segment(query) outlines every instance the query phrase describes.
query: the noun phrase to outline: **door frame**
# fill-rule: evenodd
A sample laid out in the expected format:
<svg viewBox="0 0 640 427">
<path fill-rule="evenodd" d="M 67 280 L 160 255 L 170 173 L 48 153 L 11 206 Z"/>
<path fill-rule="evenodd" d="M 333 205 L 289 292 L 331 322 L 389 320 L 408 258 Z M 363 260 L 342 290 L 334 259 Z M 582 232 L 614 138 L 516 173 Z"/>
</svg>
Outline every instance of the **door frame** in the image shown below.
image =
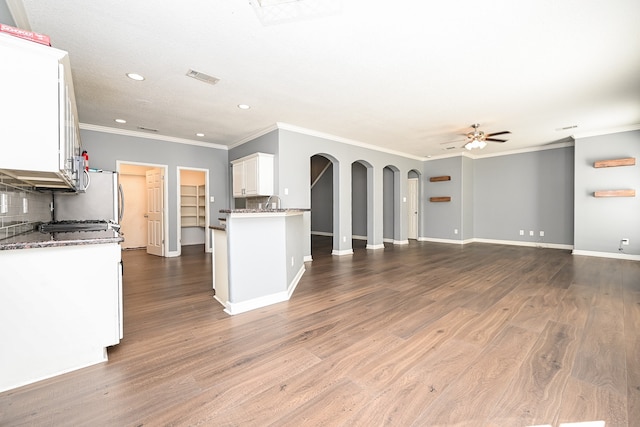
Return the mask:
<svg viewBox="0 0 640 427">
<path fill-rule="evenodd" d="M 155 169 L 153 168 L 161 169 L 164 178 L 163 181 L 163 225 L 162 223 L 164 240 L 162 254 L 163 257 L 177 256 L 178 254 L 170 253 L 168 248 L 169 246 L 168 238 L 169 234 L 169 229 L 168 212 L 169 214 L 168 205 L 168 165 L 164 164 L 159 164 L 121 160 L 116 160 L 116 171 L 120 174 L 121 165 L 126 164 L 138 166 L 148 167 L 148 169 Z M 127 196 L 125 193 L 125 205 L 126 207 Z M 125 216 L 126 214 L 126 208 L 125 210 Z"/>
<path fill-rule="evenodd" d="M 419 218 L 420 214 L 419 193 L 419 178 L 407 178 L 407 190 L 408 200 L 407 211 L 408 215 L 407 234 L 407 239 L 412 239 L 417 240 L 419 237 Z M 409 236 L 409 232 L 413 221 L 415 222 L 415 237 Z M 411 207 L 413 201 L 415 204 L 416 214 L 411 214 Z M 414 191 L 410 191 L 412 186 L 414 186 Z M 415 215 L 415 220 L 412 219 L 414 215 Z"/>
<path fill-rule="evenodd" d="M 177 182 L 176 192 L 177 196 L 177 204 L 176 208 L 177 212 L 177 255 L 181 256 L 181 239 L 182 235 L 181 230 L 181 205 L 180 201 L 181 187 L 181 171 L 186 170 L 190 171 L 203 172 L 205 176 L 204 178 L 205 192 L 205 252 L 210 253 L 212 252 L 211 238 L 211 232 L 209 228 L 210 223 L 210 203 L 209 174 L 209 169 L 180 166 L 177 166 L 176 170 Z"/>
</svg>

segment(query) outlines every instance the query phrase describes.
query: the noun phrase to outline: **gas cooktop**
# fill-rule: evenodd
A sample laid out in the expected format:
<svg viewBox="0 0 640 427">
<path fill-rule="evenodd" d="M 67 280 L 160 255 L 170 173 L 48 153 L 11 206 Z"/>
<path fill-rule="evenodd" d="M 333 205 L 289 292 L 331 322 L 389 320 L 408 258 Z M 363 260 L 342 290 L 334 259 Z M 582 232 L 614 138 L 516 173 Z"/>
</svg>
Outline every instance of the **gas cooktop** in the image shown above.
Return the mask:
<svg viewBox="0 0 640 427">
<path fill-rule="evenodd" d="M 56 221 L 40 224 L 38 228 L 40 232 L 44 233 L 61 232 L 86 231 L 104 231 L 110 229 L 118 230 L 119 225 L 117 224 L 102 220 L 86 220 L 70 221 L 67 220 L 63 221 Z"/>
</svg>

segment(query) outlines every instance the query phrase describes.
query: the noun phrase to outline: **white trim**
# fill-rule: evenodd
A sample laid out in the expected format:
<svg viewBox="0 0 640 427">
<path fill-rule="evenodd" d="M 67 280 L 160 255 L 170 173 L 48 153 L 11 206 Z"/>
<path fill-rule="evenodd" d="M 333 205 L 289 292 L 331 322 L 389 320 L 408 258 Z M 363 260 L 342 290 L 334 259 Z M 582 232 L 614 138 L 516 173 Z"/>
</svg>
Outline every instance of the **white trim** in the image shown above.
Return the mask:
<svg viewBox="0 0 640 427">
<path fill-rule="evenodd" d="M 514 241 L 506 240 L 499 240 L 489 239 L 475 238 L 470 241 L 480 243 L 499 244 L 517 246 L 533 247 L 555 249 L 572 250 L 574 245 L 560 244 L 541 242 Z"/>
<path fill-rule="evenodd" d="M 334 249 L 331 254 L 337 256 L 353 255 L 353 249 L 340 250 L 336 250 Z"/>
<path fill-rule="evenodd" d="M 625 126 L 613 128 L 605 129 L 597 131 L 587 132 L 581 133 L 577 133 L 571 136 L 575 139 L 578 139 L 596 136 L 608 135 L 610 134 L 631 131 L 640 130 L 640 124 L 635 124 L 633 125 Z"/>
<path fill-rule="evenodd" d="M 277 293 L 237 303 L 226 302 L 224 312 L 230 315 L 234 315 L 257 309 L 289 300 L 286 291 L 282 291 Z"/>
<path fill-rule="evenodd" d="M 409 240 L 395 240 L 394 238 L 393 243 L 395 245 L 407 245 L 409 244 Z"/>
<path fill-rule="evenodd" d="M 181 171 L 192 171 L 204 173 L 205 197 L 205 225 L 204 229 L 205 239 L 205 253 L 212 253 L 211 233 L 209 232 L 210 218 L 210 204 L 209 173 L 209 169 L 181 166 L 176 166 L 176 177 L 177 185 L 176 189 L 177 199 L 177 204 L 176 208 L 177 212 L 177 221 L 176 234 L 178 251 L 181 255 L 181 249 L 182 229 L 181 222 L 182 218 L 181 209 Z"/>
<path fill-rule="evenodd" d="M 366 247 L 366 249 L 370 250 L 374 250 L 383 249 L 385 248 L 384 244 L 379 244 L 375 245 L 367 244 Z"/>
<path fill-rule="evenodd" d="M 231 212 L 221 212 L 228 215 L 228 218 L 240 219 L 243 218 L 253 218 L 258 217 L 262 218 L 271 217 L 280 217 L 301 215 L 308 211 L 300 210 L 289 210 L 285 208 L 284 210 L 268 210 L 254 211 L 248 210 L 244 212 L 240 212 L 236 210 L 232 210 Z"/>
<path fill-rule="evenodd" d="M 128 136 L 176 143 L 199 146 L 203 147 L 223 150 L 227 151 L 230 147 L 223 145 L 174 137 L 158 134 L 152 134 L 144 132 L 122 129 L 113 128 L 104 126 L 81 123 L 79 125 L 80 129 L 85 130 Z"/>
<path fill-rule="evenodd" d="M 270 305 L 286 301 L 290 299 L 306 269 L 305 269 L 304 264 L 288 286 L 286 291 L 279 292 L 274 294 L 268 295 L 237 303 L 227 302 L 222 304 L 226 307 L 224 310 L 227 314 L 232 315 L 243 313 L 252 310 L 261 308 Z"/>
<path fill-rule="evenodd" d="M 313 231 L 311 231 L 312 236 L 313 235 L 324 236 L 332 237 L 333 235 L 333 233 L 331 232 Z"/>
<path fill-rule="evenodd" d="M 593 251 L 575 250 L 572 251 L 572 255 L 577 255 L 594 257 L 598 257 L 618 259 L 640 261 L 640 255 L 632 255 L 621 253 L 599 252 Z"/>
<path fill-rule="evenodd" d="M 366 143 L 314 130 L 293 125 L 281 122 L 277 122 L 276 125 L 278 129 L 291 131 L 303 134 L 333 141 L 376 151 L 382 152 L 416 160 L 423 160 L 425 156 L 418 156 Z"/>
<path fill-rule="evenodd" d="M 424 237 L 420 237 L 419 236 L 418 241 L 424 242 L 443 243 L 452 244 L 456 244 L 463 245 L 461 244 L 471 243 L 471 241 L 467 241 L 450 239 L 432 238 Z"/>
<path fill-rule="evenodd" d="M 313 260 L 312 256 L 310 255 L 305 255 L 303 259 L 303 262 L 312 262 Z"/>
<path fill-rule="evenodd" d="M 5 2 L 13 19 L 15 23 L 16 27 L 23 29 L 23 30 L 32 31 L 24 6 L 23 1 L 19 0 L 6 0 Z"/>
<path fill-rule="evenodd" d="M 243 144 L 251 141 L 259 137 L 278 129 L 277 123 L 264 129 L 258 131 L 240 140 L 229 145 L 227 149 L 232 149 L 237 147 Z"/>
<path fill-rule="evenodd" d="M 163 242 L 162 257 L 173 257 L 180 256 L 180 245 L 177 245 L 178 249 L 176 253 L 169 250 L 169 203 L 167 203 L 169 195 L 168 177 L 169 173 L 169 167 L 165 164 L 159 164 L 139 162 L 123 160 L 116 160 L 116 171 L 120 174 L 121 165 L 125 164 L 148 167 L 148 169 L 153 169 L 155 168 L 162 169 L 163 173 Z"/>
<path fill-rule="evenodd" d="M 289 300 L 306 270 L 305 266 L 303 264 L 294 278 L 293 278 L 291 282 L 288 286 L 287 292 L 288 298 Z"/>
<path fill-rule="evenodd" d="M 368 239 L 367 236 L 357 235 L 352 235 L 352 240 L 364 240 L 366 241 Z"/>
<path fill-rule="evenodd" d="M 389 243 L 393 244 L 394 243 L 394 239 L 390 238 L 383 238 L 383 242 L 385 243 Z"/>
<path fill-rule="evenodd" d="M 478 159 L 503 156 L 548 150 L 569 147 L 573 147 L 576 143 L 573 141 L 566 141 L 564 142 L 556 143 L 540 146 L 536 146 L 495 153 L 479 154 L 474 154 L 467 152 L 461 152 L 437 156 L 433 156 L 429 158 L 423 158 L 424 161 L 429 161 L 460 156 L 461 157 L 467 157 L 473 159 Z"/>
</svg>

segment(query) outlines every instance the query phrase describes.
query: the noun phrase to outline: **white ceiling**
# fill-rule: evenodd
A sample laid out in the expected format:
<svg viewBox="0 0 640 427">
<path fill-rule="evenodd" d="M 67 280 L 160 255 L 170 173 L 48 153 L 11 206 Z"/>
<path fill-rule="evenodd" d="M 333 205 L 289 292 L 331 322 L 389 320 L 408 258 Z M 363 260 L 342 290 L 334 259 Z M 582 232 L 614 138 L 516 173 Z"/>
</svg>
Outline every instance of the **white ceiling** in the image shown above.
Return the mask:
<svg viewBox="0 0 640 427">
<path fill-rule="evenodd" d="M 484 132 L 511 131 L 506 144 L 490 143 L 481 154 L 516 150 L 568 140 L 571 135 L 638 126 L 640 119 L 640 0 L 493 0 L 489 1 L 359 0 L 329 0 L 340 12 L 325 16 L 263 26 L 249 0 L 196 0 L 159 2 L 155 0 L 6 0 L 17 23 L 50 36 L 54 47 L 69 51 L 81 123 L 135 131 L 140 127 L 156 129 L 160 135 L 231 146 L 279 122 L 416 156 L 439 155 L 462 151 L 463 136 L 472 123 L 480 123 Z M 214 86 L 184 76 L 190 68 L 221 79 Z M 126 72 L 136 72 L 147 77 L 142 83 L 127 79 Z M 301 0 L 282 7 L 300 7 L 303 1 L 317 3 L 323 0 Z M 237 108 L 241 102 L 252 107 L 245 111 Z M 127 119 L 127 125 L 114 123 L 115 118 Z"/>
</svg>

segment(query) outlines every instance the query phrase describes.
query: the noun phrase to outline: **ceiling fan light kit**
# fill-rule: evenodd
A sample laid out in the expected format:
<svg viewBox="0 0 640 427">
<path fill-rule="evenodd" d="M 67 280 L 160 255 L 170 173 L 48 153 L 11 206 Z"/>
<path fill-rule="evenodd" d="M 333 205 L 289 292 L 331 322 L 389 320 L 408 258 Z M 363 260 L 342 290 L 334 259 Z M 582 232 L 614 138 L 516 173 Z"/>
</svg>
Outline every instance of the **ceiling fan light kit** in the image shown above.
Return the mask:
<svg viewBox="0 0 640 427">
<path fill-rule="evenodd" d="M 510 134 L 510 131 L 504 131 L 486 134 L 482 131 L 478 130 L 480 124 L 477 123 L 470 126 L 474 129 L 472 132 L 466 134 L 468 141 L 464 146 L 467 150 L 477 149 L 475 148 L 482 149 L 487 146 L 487 141 L 503 143 L 508 140 L 493 138 L 493 136 L 506 134 Z"/>
</svg>

